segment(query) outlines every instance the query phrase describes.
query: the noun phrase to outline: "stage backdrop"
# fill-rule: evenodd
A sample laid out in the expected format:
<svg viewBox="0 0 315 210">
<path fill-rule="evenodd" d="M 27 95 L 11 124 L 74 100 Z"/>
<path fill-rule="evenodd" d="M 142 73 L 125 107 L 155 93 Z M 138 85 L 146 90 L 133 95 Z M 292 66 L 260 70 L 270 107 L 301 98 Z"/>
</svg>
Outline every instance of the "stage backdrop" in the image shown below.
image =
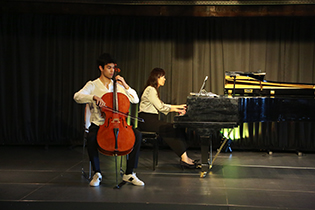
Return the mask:
<svg viewBox="0 0 315 210">
<path fill-rule="evenodd" d="M 68 15 L 1 14 L 0 19 L 0 67 L 1 115 L 0 144 L 9 145 L 61 145 L 81 143 L 83 130 L 83 105 L 76 104 L 73 99 L 73 94 L 81 88 L 88 81 L 96 78 L 100 75 L 95 62 L 100 53 L 109 52 L 116 59 L 122 75 L 130 85 L 140 93 L 152 68 L 159 67 L 166 69 L 166 84 L 161 90 L 161 98 L 165 103 L 180 104 L 185 103 L 188 93 L 198 91 L 205 76 L 210 76 L 205 89 L 223 95 L 224 71 L 259 71 L 266 72 L 266 79 L 275 81 L 315 83 L 315 17 L 281 17 L 221 18 L 131 17 L 83 16 Z M 169 115 L 166 119 L 171 122 L 173 115 Z"/>
</svg>

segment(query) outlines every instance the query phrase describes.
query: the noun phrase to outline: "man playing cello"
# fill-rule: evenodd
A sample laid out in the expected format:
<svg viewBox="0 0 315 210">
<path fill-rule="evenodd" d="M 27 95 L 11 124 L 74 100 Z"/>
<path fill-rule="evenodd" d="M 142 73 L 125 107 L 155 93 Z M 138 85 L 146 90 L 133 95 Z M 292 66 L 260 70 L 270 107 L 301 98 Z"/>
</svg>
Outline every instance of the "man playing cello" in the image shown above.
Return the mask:
<svg viewBox="0 0 315 210">
<path fill-rule="evenodd" d="M 89 157 L 94 173 L 93 177 L 90 183 L 90 186 L 99 186 L 102 180 L 102 176 L 100 166 L 97 138 L 97 134 L 100 126 L 106 121 L 101 111 L 101 107 L 105 107 L 106 105 L 102 98 L 105 93 L 113 92 L 113 77 L 115 70 L 115 62 L 108 53 L 104 53 L 98 58 L 97 63 L 100 73 L 100 78 L 87 82 L 83 88 L 74 94 L 74 100 L 80 104 L 89 104 L 91 114 L 90 119 L 91 124 L 89 128 L 87 139 L 87 145 Z M 126 170 L 123 176 L 123 181 L 139 186 L 143 186 L 144 182 L 139 179 L 133 171 L 134 168 L 137 168 L 138 161 L 141 143 L 141 133 L 135 129 L 133 129 L 135 136 L 135 141 L 133 149 L 129 154 L 129 158 L 127 162 Z M 136 91 L 127 84 L 123 77 L 117 75 L 115 78 L 117 82 L 117 92 L 122 93 L 127 96 L 131 103 L 138 103 L 139 99 Z"/>
</svg>

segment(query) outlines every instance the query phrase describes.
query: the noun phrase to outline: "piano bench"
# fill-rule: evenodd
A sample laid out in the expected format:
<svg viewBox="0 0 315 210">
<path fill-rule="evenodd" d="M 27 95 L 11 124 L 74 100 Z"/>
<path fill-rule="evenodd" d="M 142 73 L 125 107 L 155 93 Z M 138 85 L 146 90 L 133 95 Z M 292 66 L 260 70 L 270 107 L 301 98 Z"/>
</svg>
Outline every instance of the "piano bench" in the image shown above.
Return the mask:
<svg viewBox="0 0 315 210">
<path fill-rule="evenodd" d="M 142 134 L 142 143 L 149 143 L 153 145 L 153 170 L 155 170 L 155 168 L 158 164 L 158 152 L 159 148 L 158 139 L 159 137 L 157 133 L 156 132 L 152 132 L 140 131 Z"/>
</svg>

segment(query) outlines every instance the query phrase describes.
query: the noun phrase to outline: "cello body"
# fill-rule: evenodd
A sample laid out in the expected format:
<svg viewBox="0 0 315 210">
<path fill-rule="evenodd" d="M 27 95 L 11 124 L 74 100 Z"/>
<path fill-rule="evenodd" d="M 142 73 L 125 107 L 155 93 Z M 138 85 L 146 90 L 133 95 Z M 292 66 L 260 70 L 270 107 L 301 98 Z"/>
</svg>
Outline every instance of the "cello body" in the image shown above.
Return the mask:
<svg viewBox="0 0 315 210">
<path fill-rule="evenodd" d="M 126 117 L 114 111 L 109 110 L 105 108 L 102 108 L 102 111 L 105 115 L 105 121 L 103 125 L 100 125 L 97 136 L 97 141 L 99 146 L 99 150 L 102 154 L 110 156 L 120 156 L 129 154 L 132 150 L 135 142 L 135 136 L 132 127 L 128 125 L 126 121 Z M 107 93 L 102 96 L 102 99 L 106 104 L 109 107 L 120 112 L 128 113 L 130 104 L 129 100 L 127 96 L 121 93 L 117 93 L 114 87 L 114 92 Z M 110 107 L 111 103 L 114 106 Z"/>
</svg>

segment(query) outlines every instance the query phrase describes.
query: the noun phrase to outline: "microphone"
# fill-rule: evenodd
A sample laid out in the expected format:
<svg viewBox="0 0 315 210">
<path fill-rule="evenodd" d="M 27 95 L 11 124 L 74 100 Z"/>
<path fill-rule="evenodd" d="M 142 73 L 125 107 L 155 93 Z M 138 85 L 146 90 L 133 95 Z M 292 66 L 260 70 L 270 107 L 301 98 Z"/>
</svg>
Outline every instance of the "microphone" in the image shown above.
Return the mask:
<svg viewBox="0 0 315 210">
<path fill-rule="evenodd" d="M 208 76 L 206 76 L 200 89 L 199 94 L 200 94 L 205 85 L 206 80 L 207 82 Z"/>
</svg>

